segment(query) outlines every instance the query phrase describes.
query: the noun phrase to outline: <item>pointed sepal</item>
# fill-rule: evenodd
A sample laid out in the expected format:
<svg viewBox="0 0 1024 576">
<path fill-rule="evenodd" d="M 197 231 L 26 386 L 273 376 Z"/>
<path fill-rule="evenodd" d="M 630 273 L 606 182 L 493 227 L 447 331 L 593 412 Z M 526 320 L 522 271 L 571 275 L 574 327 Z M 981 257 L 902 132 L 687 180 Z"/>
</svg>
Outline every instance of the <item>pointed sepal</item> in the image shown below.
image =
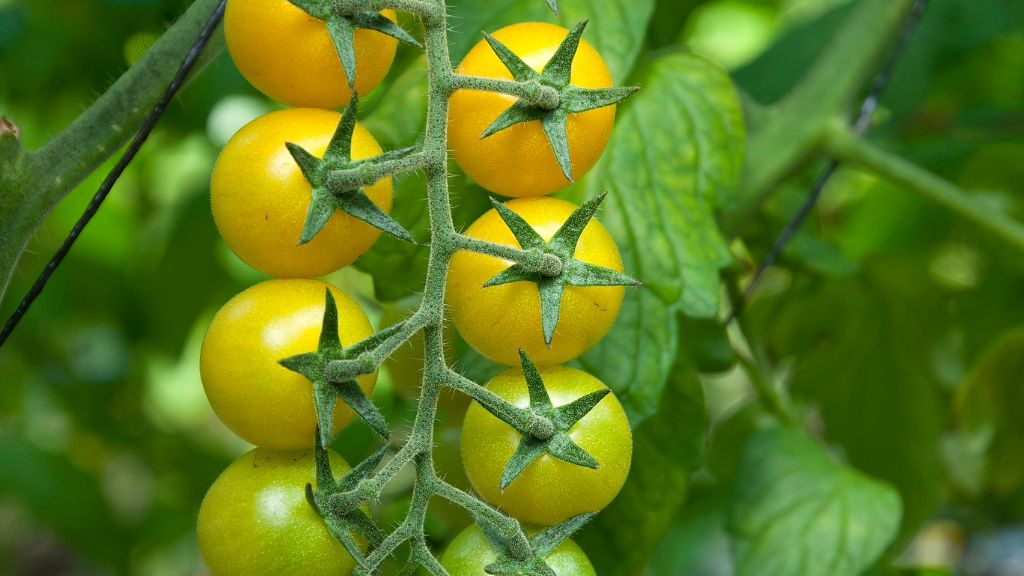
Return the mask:
<svg viewBox="0 0 1024 576">
<path fill-rule="evenodd" d="M 619 103 L 637 92 L 639 87 L 631 86 L 590 89 L 568 86 L 561 92 L 560 105 L 566 112 L 575 114 L 601 108 Z"/>
<path fill-rule="evenodd" d="M 483 35 L 495 54 L 512 75 L 514 80 L 521 82 L 538 79 L 541 75 L 531 67 L 510 49 L 498 40 L 484 31 Z"/>
<path fill-rule="evenodd" d="M 349 17 L 354 25 L 358 28 L 373 30 L 394 38 L 402 42 L 415 47 L 421 47 L 421 44 L 404 29 L 397 24 L 380 13 L 371 11 L 367 11 L 354 14 Z"/>
<path fill-rule="evenodd" d="M 366 223 L 401 240 L 415 244 L 415 240 L 409 231 L 388 214 L 383 211 L 372 202 L 362 189 L 358 189 L 339 195 L 334 195 L 334 203 L 336 207 L 349 215 Z"/>
<path fill-rule="evenodd" d="M 355 26 L 348 16 L 332 15 L 327 20 L 327 27 L 329 35 L 339 58 L 346 77 L 349 89 L 354 91 L 356 74 L 356 63 L 354 39 Z"/>
<path fill-rule="evenodd" d="M 545 248 L 547 244 L 537 231 L 518 214 L 509 208 L 503 203 L 491 197 L 490 200 L 493 207 L 511 231 L 523 249 L 528 250 L 534 248 Z"/>
<path fill-rule="evenodd" d="M 484 139 L 496 133 L 515 125 L 536 120 L 541 120 L 549 111 L 539 109 L 520 100 L 507 109 L 495 119 L 493 123 L 487 127 L 480 138 Z"/>
<path fill-rule="evenodd" d="M 565 178 L 570 182 L 574 182 L 572 171 L 567 131 L 567 113 L 562 109 L 556 109 L 546 113 L 541 120 L 542 128 L 555 156 L 556 161 Z"/>
<path fill-rule="evenodd" d="M 570 82 L 572 65 L 584 30 L 588 24 L 588 20 L 583 20 L 574 26 L 569 32 L 557 49 L 542 71 L 542 77 L 559 87 L 568 86 Z"/>
</svg>

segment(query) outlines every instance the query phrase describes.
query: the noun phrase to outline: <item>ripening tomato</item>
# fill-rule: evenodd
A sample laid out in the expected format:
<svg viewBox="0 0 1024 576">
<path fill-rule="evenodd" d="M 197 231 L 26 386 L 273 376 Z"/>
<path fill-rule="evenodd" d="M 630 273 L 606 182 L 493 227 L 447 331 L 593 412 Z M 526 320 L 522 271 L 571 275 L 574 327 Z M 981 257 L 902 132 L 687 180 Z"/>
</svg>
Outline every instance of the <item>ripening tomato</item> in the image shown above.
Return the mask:
<svg viewBox="0 0 1024 576">
<path fill-rule="evenodd" d="M 453 539 L 441 558 L 441 563 L 451 576 L 481 576 L 485 574 L 484 569 L 498 557 L 478 525 L 474 524 L 465 529 Z M 557 576 L 597 576 L 594 568 L 581 548 L 571 540 L 565 540 L 543 559 Z"/>
<path fill-rule="evenodd" d="M 306 484 L 315 485 L 315 465 L 313 452 L 277 452 L 257 448 L 240 457 L 221 474 L 209 489 L 200 508 L 197 527 L 200 550 L 205 563 L 213 576 L 255 576 L 289 574 L 345 576 L 351 574 L 356 562 L 329 531 L 325 524 L 305 498 Z M 351 467 L 339 456 L 331 451 L 329 455 L 333 473 L 337 477 L 347 472 Z"/>
<path fill-rule="evenodd" d="M 351 91 L 337 51 L 329 35 L 326 23 L 306 13 L 288 0 L 229 0 L 223 23 L 228 50 L 236 66 L 247 80 L 266 95 L 292 106 L 335 109 L 346 105 L 351 100 Z M 373 30 L 356 29 L 354 39 L 356 68 L 355 89 L 360 96 L 366 95 L 386 76 L 393 62 L 397 45 L 397 39 Z M 394 10 L 383 10 L 382 15 L 396 22 Z"/>
<path fill-rule="evenodd" d="M 503 472 L 523 437 L 520 433 L 475 402 L 471 404 L 464 420 L 461 439 L 462 461 L 473 487 L 484 499 L 524 523 L 548 526 L 556 524 L 583 513 L 596 512 L 607 506 L 621 490 L 630 469 L 632 453 L 632 435 L 626 414 L 614 394 L 608 394 L 568 431 L 570 438 L 598 462 L 599 468 L 591 469 L 566 462 L 545 454 L 531 464 L 502 491 L 500 485 Z M 587 394 L 608 388 L 600 380 L 580 370 L 559 366 L 540 368 L 539 372 L 554 406 L 568 404 Z M 530 406 L 526 381 L 520 369 L 510 369 L 491 380 L 486 388 L 521 409 Z"/>
<path fill-rule="evenodd" d="M 316 277 L 335 271 L 355 260 L 369 249 L 381 234 L 379 230 L 341 211 L 336 211 L 322 231 L 307 244 L 298 245 L 312 195 L 312 189 L 285 146 L 286 142 L 295 143 L 318 157 L 322 157 L 335 131 L 341 116 L 335 112 L 312 109 L 286 109 L 262 116 L 241 129 L 225 146 L 214 168 L 211 186 L 212 210 L 217 227 L 227 243 L 240 258 L 258 270 L 277 277 Z M 356 161 L 381 154 L 381 147 L 366 129 L 357 123 L 353 136 L 351 157 Z M 363 189 L 372 202 L 385 212 L 391 209 L 393 187 L 391 179 L 387 178 Z"/>
<path fill-rule="evenodd" d="M 518 100 L 514 97 L 498 93 L 460 89 L 450 99 L 449 143 L 454 159 L 467 175 L 483 187 L 502 196 L 516 197 L 548 195 L 569 185 L 557 162 L 539 121 L 532 121 L 516 125 L 482 139 L 483 133 L 502 113 Z M 567 132 L 573 177 L 578 179 L 591 169 L 603 152 L 610 138 L 615 116 L 615 105 L 568 116 Z M 499 30 L 492 35 L 537 71 L 541 71 L 568 33 L 567 29 L 553 24 L 531 22 L 515 24 Z M 613 85 L 612 77 L 600 54 L 585 40 L 581 40 L 572 65 L 570 84 L 583 88 L 607 88 Z M 512 80 L 511 74 L 486 41 L 480 41 L 466 56 L 456 70 L 457 74 Z"/>
<path fill-rule="evenodd" d="M 201 349 L 200 367 L 203 384 L 210 403 L 221 420 L 241 438 L 258 446 L 278 450 L 302 449 L 313 445 L 317 423 L 313 401 L 311 382 L 303 376 L 280 365 L 280 360 L 296 355 L 317 350 L 325 304 L 325 290 L 330 289 L 338 309 L 338 329 L 342 345 L 347 346 L 369 337 L 373 332 L 370 323 L 356 301 L 337 288 L 318 280 L 292 279 L 274 279 L 255 285 L 235 296 L 218 311 L 208 330 Z M 338 402 L 334 414 L 334 429 L 341 430 L 355 415 L 346 404 Z M 368 397 L 376 382 L 376 373 L 356 379 Z"/>
<path fill-rule="evenodd" d="M 622 286 L 565 287 L 561 302 L 560 314 L 550 348 L 544 343 L 538 287 L 534 282 L 519 282 L 484 288 L 484 284 L 512 264 L 508 261 L 491 256 L 459 251 L 452 259 L 449 270 L 447 300 L 455 326 L 466 341 L 480 353 L 497 362 L 511 366 L 519 366 L 518 350 L 523 349 L 536 365 L 560 364 L 577 357 L 599 342 L 613 325 L 620 309 L 624 293 Z M 516 199 L 505 204 L 514 212 L 520 215 L 546 240 L 550 239 L 577 207 L 563 200 L 545 197 Z M 577 245 L 574 257 L 581 261 L 619 271 L 623 270 L 620 254 L 610 234 L 596 219 L 592 219 L 584 230 Z M 475 221 L 464 233 L 470 237 L 515 247 L 521 247 L 497 212 L 492 209 Z"/>
</svg>

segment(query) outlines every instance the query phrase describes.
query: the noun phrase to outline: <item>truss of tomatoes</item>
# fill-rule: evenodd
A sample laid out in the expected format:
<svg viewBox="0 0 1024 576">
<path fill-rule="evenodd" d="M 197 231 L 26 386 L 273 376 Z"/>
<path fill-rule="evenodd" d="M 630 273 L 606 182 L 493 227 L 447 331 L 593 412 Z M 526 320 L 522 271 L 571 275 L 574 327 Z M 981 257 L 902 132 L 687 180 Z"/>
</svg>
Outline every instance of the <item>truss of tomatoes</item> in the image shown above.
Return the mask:
<svg viewBox="0 0 1024 576">
<path fill-rule="evenodd" d="M 265 115 L 242 128 L 225 146 L 213 170 L 211 192 L 213 218 L 227 245 L 248 265 L 275 278 L 253 286 L 228 301 L 213 318 L 201 350 L 201 377 L 211 405 L 228 428 L 257 447 L 238 459 L 215 481 L 203 501 L 198 522 L 199 545 L 208 568 L 216 576 L 240 574 L 350 574 L 356 566 L 350 550 L 364 550 L 373 540 L 324 521 L 307 489 L 326 469 L 330 477 L 354 478 L 348 464 L 334 453 L 316 449 L 359 415 L 385 436 L 387 427 L 370 401 L 377 374 L 364 375 L 342 387 L 325 381 L 323 360 L 351 358 L 375 340 L 374 330 L 359 304 L 339 289 L 317 279 L 352 263 L 371 248 L 382 231 L 411 242 L 409 232 L 390 216 L 393 188 L 390 178 L 341 192 L 330 183 L 330 172 L 403 151 L 386 152 L 356 119 L 358 96 L 367 94 L 388 74 L 398 41 L 415 43 L 389 10 L 340 16 L 317 13 L 317 2 L 283 0 L 228 0 L 225 21 L 226 44 L 238 69 L 259 91 L 292 107 Z M 613 237 L 593 216 L 603 195 L 581 206 L 546 196 L 564 188 L 595 165 L 610 137 L 617 102 L 632 90 L 615 89 L 602 56 L 581 37 L 583 24 L 571 30 L 545 23 L 521 23 L 502 28 L 473 47 L 454 73 L 505 80 L 540 80 L 561 90 L 562 106 L 542 111 L 501 93 L 459 89 L 451 96 L 448 135 L 451 152 L 463 171 L 483 188 L 514 200 L 498 202 L 463 233 L 469 238 L 558 256 L 563 265 L 557 274 L 544 273 L 489 255 L 460 250 L 450 261 L 446 301 L 457 330 L 481 355 L 511 367 L 486 385 L 506 402 L 549 418 L 555 428 L 548 439 L 525 436 L 474 401 L 463 420 L 462 462 L 477 494 L 504 512 L 539 529 L 531 541 L 557 575 L 595 574 L 582 549 L 552 527 L 609 505 L 624 484 L 632 456 L 631 432 L 623 407 L 605 384 L 585 372 L 563 366 L 598 343 L 615 323 L 628 279 Z M 473 525 L 454 539 L 440 560 L 450 575 L 478 575 L 501 558 L 480 526 Z M 326 397 L 329 414 L 316 413 Z"/>
</svg>

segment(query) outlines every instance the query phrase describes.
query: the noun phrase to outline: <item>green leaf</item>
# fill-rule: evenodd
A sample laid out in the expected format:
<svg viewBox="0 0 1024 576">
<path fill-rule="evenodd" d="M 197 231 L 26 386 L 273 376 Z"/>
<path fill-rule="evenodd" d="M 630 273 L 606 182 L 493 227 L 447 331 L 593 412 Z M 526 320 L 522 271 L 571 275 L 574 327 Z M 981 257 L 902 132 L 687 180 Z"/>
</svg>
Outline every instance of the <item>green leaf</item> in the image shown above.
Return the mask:
<svg viewBox="0 0 1024 576">
<path fill-rule="evenodd" d="M 877 259 L 865 265 L 861 276 L 832 278 L 827 281 L 802 282 L 788 292 L 784 303 L 763 302 L 748 309 L 747 329 L 765 335 L 771 348 L 782 358 L 795 357 L 791 386 L 795 396 L 819 406 L 826 439 L 841 445 L 849 462 L 863 471 L 893 484 L 900 492 L 904 507 L 902 537 L 908 536 L 933 515 L 942 498 L 943 486 L 939 441 L 946 412 L 939 383 L 930 368 L 935 352 L 935 340 L 946 332 L 941 320 L 945 297 L 932 291 L 927 275 L 927 262 L 914 255 L 886 260 Z"/>
<path fill-rule="evenodd" d="M 1019 327 L 1005 333 L 994 342 L 975 367 L 971 374 L 957 390 L 955 406 L 959 420 L 961 433 L 969 439 L 977 439 L 971 444 L 981 444 L 984 462 L 984 484 L 997 494 L 1009 494 L 1019 489 L 1024 483 L 1024 460 L 1021 456 L 1021 448 L 1024 444 L 1024 420 L 1019 416 L 1024 394 L 1024 327 Z"/>
<path fill-rule="evenodd" d="M 800 432 L 782 427 L 760 433 L 748 443 L 736 481 L 734 501 L 730 516 L 730 530 L 734 538 L 733 551 L 737 576 L 769 574 L 804 575 L 857 576 L 874 563 L 897 534 L 900 523 L 901 503 L 895 490 L 837 462 L 818 444 Z"/>
<path fill-rule="evenodd" d="M 454 0 L 448 3 L 451 20 L 460 24 L 450 35 L 453 62 L 458 62 L 480 39 L 479 30 L 493 32 L 514 22 L 550 22 L 565 27 L 567 23 L 593 18 L 587 28 L 586 40 L 595 46 L 607 63 L 615 80 L 621 82 L 628 76 L 640 51 L 654 5 L 654 0 L 632 0 L 628 2 L 607 2 L 603 0 L 559 0 L 560 17 L 556 17 L 545 3 L 538 0 Z"/>
<path fill-rule="evenodd" d="M 738 181 L 742 163 L 744 135 L 739 97 L 726 73 L 708 62 L 692 55 L 675 53 L 656 59 L 639 82 L 645 88 L 622 105 L 610 146 L 583 186 L 577 187 L 577 199 L 592 197 L 597 191 L 611 191 L 599 218 L 615 238 L 622 253 L 626 273 L 644 283 L 643 289 L 627 290 L 620 318 L 605 340 L 581 360 L 586 369 L 611 385 L 635 422 L 655 412 L 678 342 L 675 311 L 702 318 L 714 317 L 719 311 L 719 271 L 731 258 L 715 220 L 715 208 L 728 201 Z"/>
<path fill-rule="evenodd" d="M 703 458 L 708 421 L 701 382 L 685 351 L 681 351 L 679 360 L 671 371 L 672 376 L 664 389 L 658 412 L 634 428 L 632 468 L 623 489 L 617 497 L 580 536 L 579 541 L 603 576 L 631 576 L 646 561 L 668 528 L 688 493 L 690 476 L 699 466 Z"/>
</svg>

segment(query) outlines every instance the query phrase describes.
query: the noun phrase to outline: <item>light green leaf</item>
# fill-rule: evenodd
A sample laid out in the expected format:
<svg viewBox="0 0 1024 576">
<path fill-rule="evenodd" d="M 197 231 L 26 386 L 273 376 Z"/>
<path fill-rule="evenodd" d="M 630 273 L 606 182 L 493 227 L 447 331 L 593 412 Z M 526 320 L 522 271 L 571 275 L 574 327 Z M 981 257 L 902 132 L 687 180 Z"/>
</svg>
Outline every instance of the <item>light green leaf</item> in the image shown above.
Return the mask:
<svg viewBox="0 0 1024 576">
<path fill-rule="evenodd" d="M 733 506 L 730 516 L 730 530 L 734 538 L 733 553 L 737 576 L 772 574 L 784 574 L 788 576 L 856 576 L 872 565 L 896 536 L 900 524 L 901 502 L 895 490 L 837 462 L 818 444 L 800 432 L 786 428 L 777 428 L 757 434 L 748 444 L 736 480 Z"/>
<path fill-rule="evenodd" d="M 588 185 L 575 189 L 578 201 L 608 190 L 609 196 L 597 218 L 612 232 L 622 253 L 626 272 L 644 284 L 641 288 L 628 290 L 619 321 L 606 339 L 581 361 L 585 368 L 607 382 L 618 393 L 634 422 L 654 413 L 674 357 L 677 339 L 676 311 L 704 319 L 717 315 L 719 307 L 719 270 L 730 261 L 729 252 L 715 220 L 715 206 L 729 202 L 739 177 L 743 153 L 744 135 L 739 97 L 727 75 L 713 64 L 689 54 L 673 53 L 655 60 L 638 82 L 643 88 L 621 107 L 612 140 L 600 163 L 586 179 Z"/>
<path fill-rule="evenodd" d="M 621 84 L 628 77 L 642 45 L 655 0 L 563 0 L 559 2 L 561 18 L 554 16 L 546 4 L 537 0 L 454 0 L 448 3 L 452 19 L 459 24 L 450 34 L 451 56 L 456 64 L 475 44 L 483 39 L 481 32 L 493 32 L 514 22 L 550 22 L 566 27 L 585 19 L 591 19 L 583 39 L 594 45 L 606 62 L 616 82 Z"/>
</svg>

